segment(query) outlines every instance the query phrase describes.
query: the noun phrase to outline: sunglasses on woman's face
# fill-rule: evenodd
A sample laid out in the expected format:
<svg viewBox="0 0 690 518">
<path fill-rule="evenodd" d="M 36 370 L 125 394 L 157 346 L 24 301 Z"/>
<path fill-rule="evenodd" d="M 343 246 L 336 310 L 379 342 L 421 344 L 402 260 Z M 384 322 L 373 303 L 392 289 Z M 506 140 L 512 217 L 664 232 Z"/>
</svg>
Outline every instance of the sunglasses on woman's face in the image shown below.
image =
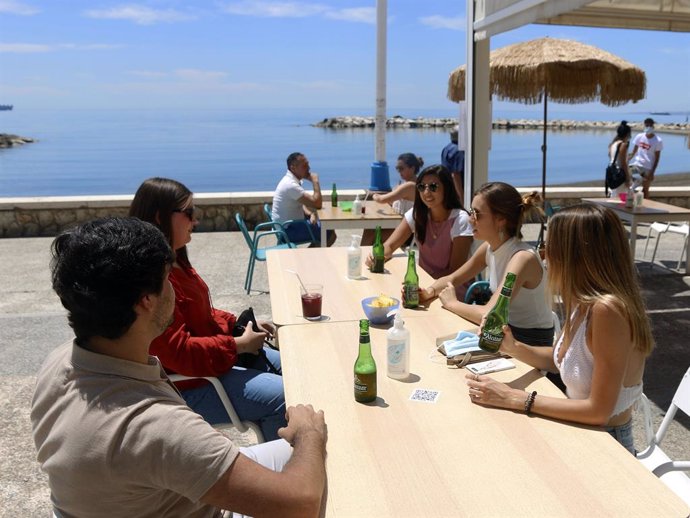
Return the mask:
<svg viewBox="0 0 690 518">
<path fill-rule="evenodd" d="M 185 209 L 173 209 L 172 212 L 175 213 L 181 213 L 187 216 L 187 217 L 191 222 L 194 218 L 195 206 L 194 208 L 193 206 Z"/>
<path fill-rule="evenodd" d="M 427 189 L 431 192 L 434 193 L 438 190 L 439 186 L 439 184 L 434 182 L 426 184 L 425 183 L 421 183 L 417 184 L 417 188 L 420 193 L 424 193 Z"/>
<path fill-rule="evenodd" d="M 470 208 L 468 211 L 470 218 L 473 218 L 478 221 L 480 218 L 481 213 L 477 210 L 473 208 Z"/>
</svg>

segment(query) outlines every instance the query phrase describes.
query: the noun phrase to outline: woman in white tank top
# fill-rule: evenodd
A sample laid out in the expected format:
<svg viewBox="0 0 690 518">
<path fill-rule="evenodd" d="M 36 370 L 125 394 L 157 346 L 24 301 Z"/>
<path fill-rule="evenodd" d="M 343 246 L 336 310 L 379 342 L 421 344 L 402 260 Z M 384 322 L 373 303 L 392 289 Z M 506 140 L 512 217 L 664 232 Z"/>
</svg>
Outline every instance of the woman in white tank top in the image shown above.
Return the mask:
<svg viewBox="0 0 690 518">
<path fill-rule="evenodd" d="M 623 226 L 612 210 L 593 205 L 583 204 L 560 211 L 550 221 L 546 251 L 549 291 L 562 297 L 566 317 L 562 333 L 555 347 L 533 347 L 515 340 L 512 332 L 506 326 L 501 351 L 537 368 L 554 372 L 559 371 L 566 386 L 568 399 L 553 398 L 512 388 L 487 376 L 467 375 L 470 396 L 475 403 L 531 412 L 553 418 L 603 427 L 629 450 L 634 453 L 631 422 L 632 406 L 641 393 L 645 360 L 652 350 L 653 339 Z"/>
<path fill-rule="evenodd" d="M 480 323 L 485 313 L 495 305 L 507 272 L 515 273 L 516 279 L 512 294 L 509 322 L 513 331 L 522 341 L 535 345 L 553 345 L 553 316 L 545 295 L 545 270 L 538 255 L 527 244 L 522 242 L 520 231 L 524 213 L 535 209 L 540 200 L 536 192 L 523 198 L 514 187 L 502 182 L 491 182 L 480 187 L 473 198 L 470 216 L 474 238 L 483 241 L 469 260 L 454 272 L 438 279 L 431 286 L 420 292 L 420 300 L 425 301 L 438 295 L 444 307 L 470 321 Z M 454 287 L 473 279 L 486 268 L 489 270 L 489 280 L 493 293 L 491 300 L 484 306 L 466 304 L 457 299 Z"/>
</svg>

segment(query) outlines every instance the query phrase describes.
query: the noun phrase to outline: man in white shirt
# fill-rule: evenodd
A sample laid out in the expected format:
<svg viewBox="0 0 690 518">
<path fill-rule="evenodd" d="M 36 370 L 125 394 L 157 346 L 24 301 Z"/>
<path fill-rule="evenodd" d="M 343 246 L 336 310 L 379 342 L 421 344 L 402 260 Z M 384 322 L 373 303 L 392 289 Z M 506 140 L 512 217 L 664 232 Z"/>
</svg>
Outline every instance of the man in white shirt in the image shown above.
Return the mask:
<svg viewBox="0 0 690 518">
<path fill-rule="evenodd" d="M 299 243 L 308 241 L 314 236 L 313 246 L 320 244 L 320 224 L 317 217 L 317 210 L 322 208 L 323 203 L 318 174 L 310 171 L 309 161 L 304 154 L 296 152 L 290 154 L 287 159 L 287 172 L 277 186 L 273 197 L 272 214 L 272 220 L 280 222 L 291 221 L 286 227 L 286 232 L 291 241 Z M 308 193 L 302 186 L 302 180 L 310 181 L 313 186 L 313 193 Z M 332 245 L 336 238 L 335 232 L 329 231 L 327 235 L 328 246 Z"/>
<path fill-rule="evenodd" d="M 325 457 L 326 429 L 323 414 L 303 405 L 287 408 L 288 425 L 277 432 L 283 439 L 241 449 L 189 408 L 163 370 L 157 358 L 149 355 L 149 345 L 172 321 L 175 304 L 174 291 L 168 277 L 175 257 L 162 233 L 152 225 L 134 218 L 106 218 L 81 225 L 58 236 L 53 244 L 52 283 L 66 310 L 76 339 L 54 350 L 47 358 L 38 376 L 31 408 L 33 436 L 41 466 L 48 476 L 56 516 L 103 517 L 113 518 L 183 516 L 193 518 L 219 518 L 222 508 L 253 516 L 317 517 L 325 486 Z"/>
<path fill-rule="evenodd" d="M 644 122 L 645 129 L 643 133 L 636 135 L 632 142 L 634 147 L 630 155 L 629 166 L 630 172 L 633 177 L 640 177 L 643 191 L 645 199 L 649 197 L 649 188 L 654 178 L 654 175 L 659 162 L 661 152 L 663 148 L 663 143 L 661 139 L 654 131 L 654 120 L 648 117 Z"/>
</svg>

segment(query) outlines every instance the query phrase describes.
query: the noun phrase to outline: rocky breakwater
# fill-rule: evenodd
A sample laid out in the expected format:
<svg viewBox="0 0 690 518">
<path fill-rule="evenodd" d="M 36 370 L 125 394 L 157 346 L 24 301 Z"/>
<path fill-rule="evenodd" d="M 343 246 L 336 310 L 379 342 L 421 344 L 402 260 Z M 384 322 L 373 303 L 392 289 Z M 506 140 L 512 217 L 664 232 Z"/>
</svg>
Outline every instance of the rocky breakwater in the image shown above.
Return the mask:
<svg viewBox="0 0 690 518">
<path fill-rule="evenodd" d="M 386 124 L 387 128 L 395 129 L 431 128 L 450 129 L 459 123 L 456 118 L 427 118 L 423 117 L 407 118 L 397 115 L 387 119 Z M 549 120 L 546 127 L 550 130 L 562 130 L 566 131 L 583 130 L 599 130 L 614 131 L 621 121 L 586 121 L 564 120 Z M 373 128 L 375 124 L 375 118 L 362 116 L 341 116 L 325 118 L 311 126 L 318 127 L 336 129 L 365 128 Z M 530 119 L 495 119 L 492 124 L 493 129 L 509 130 L 514 129 L 539 130 L 543 129 L 543 121 Z M 673 133 L 690 134 L 690 123 L 657 123 L 655 127 L 658 133 Z M 643 127 L 642 122 L 636 123 L 629 122 L 633 132 L 642 131 Z"/>
<path fill-rule="evenodd" d="M 0 133 L 0 148 L 7 148 L 34 142 L 34 139 L 26 137 L 16 136 L 18 135 Z"/>
<path fill-rule="evenodd" d="M 387 119 L 386 124 L 387 128 L 451 128 L 457 124 L 457 119 L 451 118 L 426 118 L 422 117 L 414 118 L 407 118 L 397 115 Z M 337 129 L 356 128 L 373 128 L 375 125 L 375 117 L 353 116 L 335 117 L 325 118 L 321 121 L 311 125 L 317 127 Z"/>
</svg>

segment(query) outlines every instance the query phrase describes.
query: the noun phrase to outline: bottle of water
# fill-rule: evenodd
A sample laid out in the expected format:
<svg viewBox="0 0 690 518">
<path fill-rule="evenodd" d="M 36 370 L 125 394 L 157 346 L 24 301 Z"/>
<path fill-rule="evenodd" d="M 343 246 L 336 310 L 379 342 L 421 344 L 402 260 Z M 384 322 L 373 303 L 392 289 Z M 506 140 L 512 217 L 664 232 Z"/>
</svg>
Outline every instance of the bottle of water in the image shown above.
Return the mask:
<svg viewBox="0 0 690 518">
<path fill-rule="evenodd" d="M 350 279 L 357 279 L 361 277 L 361 262 L 360 235 L 353 235 L 351 243 L 347 251 L 348 262 L 347 273 L 347 277 Z"/>
<path fill-rule="evenodd" d="M 387 332 L 387 376 L 394 379 L 404 379 L 408 377 L 409 373 L 410 333 L 404 326 L 400 310 L 395 313 L 394 325 Z"/>
<path fill-rule="evenodd" d="M 362 209 L 362 202 L 359 196 L 359 194 L 357 194 L 352 207 L 352 212 L 353 216 L 358 217 L 362 216 L 361 215 Z"/>
</svg>

